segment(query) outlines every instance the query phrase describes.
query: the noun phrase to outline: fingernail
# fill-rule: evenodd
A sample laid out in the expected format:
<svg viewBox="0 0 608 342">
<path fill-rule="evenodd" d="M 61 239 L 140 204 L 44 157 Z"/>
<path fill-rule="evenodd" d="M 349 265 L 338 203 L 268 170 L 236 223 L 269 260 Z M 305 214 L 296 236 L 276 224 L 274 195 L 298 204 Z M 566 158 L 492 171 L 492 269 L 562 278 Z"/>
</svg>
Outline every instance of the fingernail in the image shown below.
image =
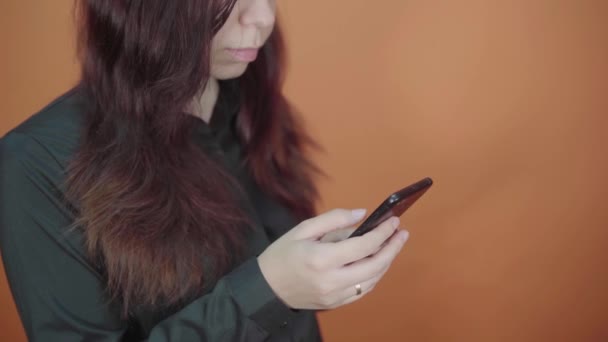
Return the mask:
<svg viewBox="0 0 608 342">
<path fill-rule="evenodd" d="M 397 228 L 398 227 L 400 223 L 400 219 L 396 217 L 392 219 L 392 224 L 393 228 Z"/>
<path fill-rule="evenodd" d="M 404 230 L 400 232 L 399 238 L 404 242 L 408 240 L 409 236 L 409 232 L 405 230 Z"/>
<path fill-rule="evenodd" d="M 366 209 L 355 209 L 357 210 L 352 210 L 352 213 L 353 219 L 358 220 L 362 219 L 365 215 L 366 213 Z"/>
</svg>

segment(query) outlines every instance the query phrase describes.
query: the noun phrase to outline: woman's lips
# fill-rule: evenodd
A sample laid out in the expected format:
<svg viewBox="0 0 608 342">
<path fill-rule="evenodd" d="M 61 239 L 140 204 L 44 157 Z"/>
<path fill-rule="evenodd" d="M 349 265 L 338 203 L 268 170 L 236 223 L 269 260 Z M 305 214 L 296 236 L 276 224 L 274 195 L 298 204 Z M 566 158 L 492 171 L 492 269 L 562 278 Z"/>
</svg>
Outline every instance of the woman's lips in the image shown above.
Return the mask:
<svg viewBox="0 0 608 342">
<path fill-rule="evenodd" d="M 252 62 L 256 60 L 258 53 L 259 49 L 255 48 L 244 48 L 242 49 L 227 49 L 227 50 L 232 56 L 235 59 L 242 62 Z"/>
</svg>

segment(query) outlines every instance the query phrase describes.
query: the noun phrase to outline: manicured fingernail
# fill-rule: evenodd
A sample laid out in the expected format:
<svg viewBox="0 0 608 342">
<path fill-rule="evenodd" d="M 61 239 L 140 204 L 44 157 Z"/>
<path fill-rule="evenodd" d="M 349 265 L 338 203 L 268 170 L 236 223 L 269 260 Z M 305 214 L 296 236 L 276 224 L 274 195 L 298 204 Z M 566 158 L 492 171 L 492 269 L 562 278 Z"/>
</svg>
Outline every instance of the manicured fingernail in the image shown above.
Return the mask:
<svg viewBox="0 0 608 342">
<path fill-rule="evenodd" d="M 399 238 L 404 242 L 408 240 L 409 236 L 409 232 L 405 230 L 404 230 L 399 233 Z"/>
<path fill-rule="evenodd" d="M 358 220 L 362 219 L 365 215 L 366 213 L 366 209 L 355 209 L 357 210 L 352 210 L 352 213 L 353 219 Z"/>
<path fill-rule="evenodd" d="M 400 222 L 399 218 L 395 217 L 392 220 L 392 225 L 395 229 L 396 228 L 399 226 Z"/>
</svg>

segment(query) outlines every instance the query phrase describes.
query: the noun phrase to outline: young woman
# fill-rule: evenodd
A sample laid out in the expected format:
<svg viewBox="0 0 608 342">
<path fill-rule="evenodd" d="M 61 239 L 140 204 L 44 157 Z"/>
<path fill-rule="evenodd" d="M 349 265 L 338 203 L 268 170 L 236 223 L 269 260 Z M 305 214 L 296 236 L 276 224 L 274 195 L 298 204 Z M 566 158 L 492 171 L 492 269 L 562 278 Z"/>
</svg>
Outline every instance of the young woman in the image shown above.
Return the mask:
<svg viewBox="0 0 608 342">
<path fill-rule="evenodd" d="M 321 341 L 315 311 L 335 308 L 356 301 L 374 288 L 406 241 L 408 232 L 398 230 L 398 218 L 392 218 L 370 233 L 353 239 L 342 239 L 364 215 L 364 210 L 336 209 L 315 217 L 314 204 L 317 194 L 313 181 L 316 169 L 304 152 L 312 145 L 281 92 L 283 49 L 280 31 L 275 22 L 276 0 L 80 0 L 76 7 L 82 75 L 79 85 L 5 135 L 0 142 L 0 246 L 10 286 L 28 338 L 32 341 Z"/>
</svg>

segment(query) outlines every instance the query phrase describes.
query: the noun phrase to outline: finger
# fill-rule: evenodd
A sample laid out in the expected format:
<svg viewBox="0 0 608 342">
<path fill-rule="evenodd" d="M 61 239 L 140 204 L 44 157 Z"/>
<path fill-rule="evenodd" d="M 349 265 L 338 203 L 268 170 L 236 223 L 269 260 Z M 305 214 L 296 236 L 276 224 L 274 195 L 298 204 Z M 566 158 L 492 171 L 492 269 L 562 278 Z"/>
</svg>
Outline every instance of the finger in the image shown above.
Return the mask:
<svg viewBox="0 0 608 342">
<path fill-rule="evenodd" d="M 384 276 L 390 267 L 390 263 L 382 269 L 381 269 L 379 273 L 370 278 L 363 281 L 352 284 L 348 286 L 342 290 L 342 296 L 343 300 L 336 305 L 337 307 L 349 304 L 360 299 L 374 290 L 377 285 Z M 361 293 L 357 293 L 357 285 L 358 283 L 361 289 Z M 397 237 L 398 240 L 403 240 L 403 237 Z M 408 234 L 404 240 L 407 241 Z M 389 243 L 393 242 L 392 238 Z M 352 293 L 354 288 L 354 294 Z"/>
<path fill-rule="evenodd" d="M 359 295 L 357 292 L 357 284 L 349 286 L 348 288 L 343 289 L 339 295 L 340 299 L 331 307 L 336 308 L 354 302 L 362 298 L 366 295 L 373 291 L 375 287 L 380 279 L 380 277 L 375 277 L 373 278 L 358 284 L 359 284 L 361 289 L 361 293 Z"/>
<path fill-rule="evenodd" d="M 328 233 L 323 236 L 320 241 L 324 243 L 333 243 L 341 241 L 345 239 L 352 234 L 355 230 L 355 228 L 350 227 L 352 228 L 348 228 L 342 229 Z"/>
<path fill-rule="evenodd" d="M 368 258 L 376 254 L 387 245 L 393 236 L 394 235 L 404 230 L 405 229 L 398 229 L 394 231 L 390 238 L 384 241 L 373 253 L 368 256 Z"/>
<path fill-rule="evenodd" d="M 349 227 L 355 224 L 365 216 L 365 209 L 350 210 L 344 209 L 335 209 L 304 221 L 294 229 L 297 237 L 301 239 L 320 239 L 323 235 L 336 230 Z"/>
<path fill-rule="evenodd" d="M 384 274 L 403 247 L 409 237 L 409 233 L 406 231 L 401 231 L 394 234 L 390 239 L 384 248 L 383 248 L 371 257 L 362 259 L 340 269 L 335 274 L 335 276 L 346 284 L 352 285 L 366 281 L 380 275 Z"/>
<path fill-rule="evenodd" d="M 341 306 L 355 301 L 366 294 L 372 291 L 375 286 L 384 276 L 390 267 L 390 262 L 378 272 L 361 276 L 354 274 L 349 275 L 342 273 L 336 273 L 334 283 L 339 283 L 337 282 L 349 284 L 336 290 L 333 295 L 334 300 L 331 301 L 333 308 Z M 395 243 L 403 245 L 402 242 L 405 236 L 406 241 L 408 235 L 406 231 L 400 231 L 404 234 L 402 235 L 398 231 L 385 244 L 391 248 Z M 359 284 L 362 292 L 357 296 L 356 285 Z M 362 260 L 347 267 L 352 268 L 362 262 Z M 347 269 L 345 266 L 342 270 Z M 329 278 L 328 282 L 332 282 Z"/>
<path fill-rule="evenodd" d="M 379 249 L 382 244 L 395 232 L 399 223 L 399 219 L 396 217 L 392 217 L 381 224 L 373 230 L 361 236 L 351 238 L 338 242 L 331 246 L 332 250 L 330 253 L 334 255 L 331 259 L 337 267 L 348 264 L 366 257 L 372 254 Z"/>
</svg>

